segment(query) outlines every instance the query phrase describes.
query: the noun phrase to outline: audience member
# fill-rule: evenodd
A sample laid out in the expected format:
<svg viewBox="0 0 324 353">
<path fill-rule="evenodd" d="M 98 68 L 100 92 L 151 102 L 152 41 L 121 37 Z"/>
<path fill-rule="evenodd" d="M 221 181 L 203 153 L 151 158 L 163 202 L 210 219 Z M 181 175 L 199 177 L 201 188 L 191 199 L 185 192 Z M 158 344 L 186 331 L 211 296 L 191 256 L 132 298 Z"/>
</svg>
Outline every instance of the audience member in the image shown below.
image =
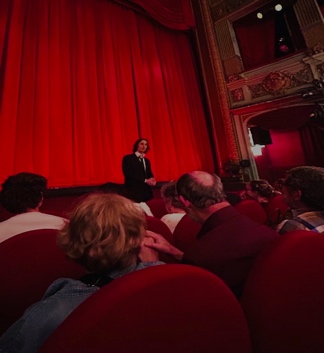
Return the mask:
<svg viewBox="0 0 324 353">
<path fill-rule="evenodd" d="M 253 199 L 257 201 L 261 204 L 266 204 L 269 200 L 271 198 L 275 196 L 280 194 L 279 192 L 274 189 L 275 188 L 271 186 L 267 180 L 262 179 L 260 180 L 253 180 L 249 182 L 246 184 L 245 193 L 245 197 L 248 198 Z"/>
<path fill-rule="evenodd" d="M 125 185 L 129 192 L 132 199 L 137 202 L 145 202 L 153 198 L 152 186 L 157 185 L 152 171 L 151 166 L 150 160 L 145 157 L 145 154 L 149 151 L 149 147 L 148 140 L 141 138 L 134 142 L 133 153 L 124 156 L 122 162 L 122 170 L 124 175 L 124 179 Z"/>
<path fill-rule="evenodd" d="M 65 219 L 57 216 L 41 213 L 39 209 L 43 201 L 43 195 L 46 189 L 47 181 L 45 177 L 37 174 L 24 172 L 8 177 L 2 185 L 2 190 L 0 195 L 0 199 L 3 206 L 7 211 L 16 215 L 0 223 L 0 242 L 10 238 L 20 233 L 32 230 L 41 229 L 61 229 L 64 225 L 66 221 Z"/>
<path fill-rule="evenodd" d="M 145 227 L 145 215 L 129 200 L 121 196 L 113 194 L 92 194 L 85 198 L 72 213 L 70 221 L 58 235 L 58 244 L 70 258 L 84 266 L 90 272 L 80 280 L 76 280 L 65 278 L 58 279 L 48 288 L 43 299 L 26 310 L 22 317 L 6 331 L 0 339 L 0 353 L 36 353 L 46 339 L 62 322 L 73 310 L 91 295 L 113 280 L 128 273 L 151 266 L 163 264 L 159 262 L 157 253 L 142 244 L 146 234 Z M 154 242 L 150 237 L 146 242 Z"/>
<path fill-rule="evenodd" d="M 171 182 L 162 185 L 161 190 L 161 196 L 165 204 L 166 209 L 168 212 L 168 214 L 164 215 L 161 219 L 168 227 L 172 233 L 179 222 L 185 214 L 184 206 L 181 202 L 177 197 L 176 186 L 176 182 Z"/>
<path fill-rule="evenodd" d="M 240 195 L 234 192 L 225 192 L 226 201 L 227 201 L 233 206 L 234 206 L 243 200 L 242 199 L 240 196 L 238 196 Z"/>
<path fill-rule="evenodd" d="M 284 178 L 279 178 L 273 182 L 273 185 L 274 189 L 282 194 L 283 189 L 282 191 L 284 180 Z"/>
<path fill-rule="evenodd" d="M 146 245 L 156 250 L 170 255 L 182 262 L 199 266 L 209 270 L 222 278 L 239 298 L 244 284 L 244 283 L 258 253 L 266 247 L 270 242 L 278 237 L 277 232 L 267 226 L 257 223 L 240 213 L 225 200 L 225 195 L 220 178 L 216 175 L 201 171 L 195 171 L 181 176 L 177 182 L 176 186 L 178 197 L 184 206 L 186 212 L 190 218 L 202 224 L 202 228 L 197 236 L 197 241 L 184 253 L 170 244 L 158 234 L 151 234 L 156 242 Z"/>
<path fill-rule="evenodd" d="M 324 168 L 311 166 L 301 166 L 289 170 L 285 179 L 282 185 L 283 195 L 284 199 L 290 207 L 292 215 L 292 219 L 288 219 L 281 222 L 277 227 L 277 231 L 281 234 L 294 230 L 308 230 L 320 233 L 324 232 Z"/>
</svg>

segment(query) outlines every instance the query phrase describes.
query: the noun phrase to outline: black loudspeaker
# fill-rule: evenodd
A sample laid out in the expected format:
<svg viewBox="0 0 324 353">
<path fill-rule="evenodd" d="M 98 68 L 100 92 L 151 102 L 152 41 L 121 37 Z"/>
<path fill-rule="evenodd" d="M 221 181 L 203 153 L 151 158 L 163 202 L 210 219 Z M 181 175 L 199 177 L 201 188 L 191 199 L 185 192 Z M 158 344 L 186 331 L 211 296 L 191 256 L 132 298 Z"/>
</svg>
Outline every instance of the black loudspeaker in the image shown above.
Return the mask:
<svg viewBox="0 0 324 353">
<path fill-rule="evenodd" d="M 250 167 L 251 165 L 251 163 L 249 159 L 244 159 L 239 162 L 241 167 L 244 168 Z"/>
<path fill-rule="evenodd" d="M 251 136 L 252 134 L 253 145 L 267 145 L 272 144 L 272 141 L 271 136 L 269 131 L 261 128 L 259 126 L 255 126 L 250 128 Z"/>
</svg>

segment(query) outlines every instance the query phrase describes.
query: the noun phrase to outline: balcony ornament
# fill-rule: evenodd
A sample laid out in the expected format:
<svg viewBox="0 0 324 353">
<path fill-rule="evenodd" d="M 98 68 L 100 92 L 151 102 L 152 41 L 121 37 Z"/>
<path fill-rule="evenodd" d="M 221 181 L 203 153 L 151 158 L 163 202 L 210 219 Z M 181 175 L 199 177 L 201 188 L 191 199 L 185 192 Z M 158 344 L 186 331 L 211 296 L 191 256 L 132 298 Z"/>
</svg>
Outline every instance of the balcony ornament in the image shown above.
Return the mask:
<svg viewBox="0 0 324 353">
<path fill-rule="evenodd" d="M 227 78 L 227 82 L 229 83 L 237 81 L 243 78 L 239 75 L 236 75 L 232 74 L 234 75 L 229 75 Z"/>
<path fill-rule="evenodd" d="M 281 72 L 271 72 L 271 73 L 267 75 L 264 79 L 262 83 L 262 88 L 263 86 L 264 90 L 271 94 L 276 95 L 285 93 L 287 89 L 291 87 L 291 78 L 287 75 Z"/>
<path fill-rule="evenodd" d="M 314 54 L 318 54 L 324 52 L 324 45 L 322 43 L 318 42 L 312 49 L 312 50 Z"/>
<path fill-rule="evenodd" d="M 302 94 L 302 98 L 306 98 L 310 97 L 324 94 L 324 79 L 314 79 L 312 82 L 313 86 L 311 89 L 303 93 Z"/>
</svg>

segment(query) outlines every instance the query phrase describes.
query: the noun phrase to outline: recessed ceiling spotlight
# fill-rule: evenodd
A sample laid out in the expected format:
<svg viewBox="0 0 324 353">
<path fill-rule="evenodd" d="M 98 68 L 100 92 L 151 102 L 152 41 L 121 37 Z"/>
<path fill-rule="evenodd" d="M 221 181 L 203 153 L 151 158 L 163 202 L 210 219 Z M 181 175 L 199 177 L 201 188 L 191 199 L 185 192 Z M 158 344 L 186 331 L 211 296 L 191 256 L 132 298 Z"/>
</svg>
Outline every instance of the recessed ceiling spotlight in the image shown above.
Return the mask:
<svg viewBox="0 0 324 353">
<path fill-rule="evenodd" d="M 262 19 L 263 17 L 263 15 L 260 11 L 258 14 L 257 12 L 257 17 L 258 19 Z"/>
<path fill-rule="evenodd" d="M 276 6 L 275 4 L 275 10 L 277 11 L 281 11 L 282 9 L 282 5 L 281 4 L 277 4 Z"/>
</svg>

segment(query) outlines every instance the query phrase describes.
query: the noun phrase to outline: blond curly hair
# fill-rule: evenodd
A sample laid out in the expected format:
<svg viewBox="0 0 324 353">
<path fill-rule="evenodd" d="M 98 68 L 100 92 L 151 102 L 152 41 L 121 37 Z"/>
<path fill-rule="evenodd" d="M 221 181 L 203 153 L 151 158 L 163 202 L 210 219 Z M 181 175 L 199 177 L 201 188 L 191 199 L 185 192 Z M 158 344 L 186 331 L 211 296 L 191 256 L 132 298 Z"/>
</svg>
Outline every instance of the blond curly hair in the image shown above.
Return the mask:
<svg viewBox="0 0 324 353">
<path fill-rule="evenodd" d="M 92 194 L 82 200 L 72 213 L 69 222 L 65 226 L 58 234 L 58 244 L 69 257 L 82 265 L 91 272 L 102 273 L 106 273 L 113 270 L 120 270 L 128 267 L 137 261 L 137 257 L 145 233 L 146 225 L 146 221 L 144 213 L 131 201 L 121 196 L 114 194 Z"/>
</svg>

